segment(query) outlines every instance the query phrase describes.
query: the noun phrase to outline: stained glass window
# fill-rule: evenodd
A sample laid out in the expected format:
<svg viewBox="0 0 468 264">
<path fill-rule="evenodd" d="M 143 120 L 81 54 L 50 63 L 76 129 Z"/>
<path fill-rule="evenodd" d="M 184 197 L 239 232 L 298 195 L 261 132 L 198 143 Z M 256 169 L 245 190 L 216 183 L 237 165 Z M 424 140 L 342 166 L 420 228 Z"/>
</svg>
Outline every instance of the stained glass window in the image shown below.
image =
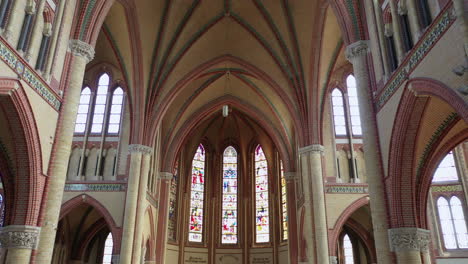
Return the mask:
<svg viewBox="0 0 468 264">
<path fill-rule="evenodd" d="M 451 150 L 444 158 L 440 163 L 434 175 L 432 182 L 437 182 L 454 181 L 458 181 L 458 176 L 455 164 L 453 153 Z"/>
<path fill-rule="evenodd" d="M 194 156 L 192 163 L 191 188 L 190 214 L 189 229 L 189 242 L 202 242 L 203 234 L 203 224 L 204 194 L 205 172 L 205 152 L 204 147 L 200 144 Z"/>
<path fill-rule="evenodd" d="M 237 208 L 237 196 L 238 172 L 237 165 L 238 167 L 237 152 L 232 146 L 228 146 L 225 150 L 223 154 L 223 173 L 222 218 L 222 244 L 236 244 L 237 242 L 238 213 Z"/>
<path fill-rule="evenodd" d="M 280 170 L 281 176 L 280 174 L 281 186 L 281 211 L 282 219 L 281 217 L 282 227 L 282 240 L 285 240 L 284 241 L 288 240 L 288 223 L 287 202 L 287 195 L 286 191 L 287 187 L 286 180 L 284 176 L 284 170 L 282 160 L 280 163 Z"/>
<path fill-rule="evenodd" d="M 4 224 L 5 207 L 3 195 L 1 193 L 0 196 L 0 226 L 1 228 Z"/>
<path fill-rule="evenodd" d="M 105 241 L 103 257 L 103 259 L 102 263 L 105 264 L 111 264 L 112 262 L 113 241 L 113 238 L 111 233 L 110 232 Z"/>
<path fill-rule="evenodd" d="M 360 116 L 358 99 L 357 92 L 356 78 L 352 75 L 349 75 L 346 80 L 348 92 L 349 107 L 351 120 L 351 126 L 353 135 L 358 135 L 358 136 L 362 135 L 362 132 Z"/>
<path fill-rule="evenodd" d="M 334 128 L 335 128 L 335 135 L 347 135 L 345 116 L 344 105 L 343 97 L 342 93 L 339 89 L 335 88 L 332 93 L 332 100 Z"/>
<path fill-rule="evenodd" d="M 343 239 L 343 247 L 345 260 L 344 263 L 347 264 L 354 264 L 354 259 L 353 246 L 350 239 L 348 235 L 346 234 Z"/>
<path fill-rule="evenodd" d="M 109 75 L 104 73 L 99 79 L 97 92 L 95 102 L 93 117 L 91 129 L 91 133 L 100 133 L 102 132 L 107 98 L 108 89 L 110 80 Z"/>
<path fill-rule="evenodd" d="M 255 243 L 264 243 L 269 242 L 269 210 L 268 187 L 268 167 L 266 158 L 262 148 L 259 144 L 255 151 L 255 193 L 256 197 L 255 201 L 256 231 L 256 236 Z"/>
<path fill-rule="evenodd" d="M 112 97 L 112 102 L 110 111 L 108 129 L 108 133 L 118 133 L 120 128 L 121 116 L 123 103 L 123 99 L 124 95 L 123 90 L 119 87 L 114 90 Z"/>
<path fill-rule="evenodd" d="M 466 222 L 460 200 L 458 197 L 454 196 L 450 199 L 450 203 L 443 197 L 438 198 L 437 202 L 437 206 L 441 229 L 442 229 L 443 240 L 446 249 L 464 249 L 468 248 L 468 237 L 466 225 Z"/>
<path fill-rule="evenodd" d="M 169 208 L 168 235 L 168 239 L 171 240 L 175 241 L 176 240 L 176 236 L 177 214 L 177 197 L 178 177 L 179 179 L 178 170 L 178 166 L 176 163 L 174 174 L 174 176 L 171 181 L 170 190 L 170 203 Z"/>
<path fill-rule="evenodd" d="M 81 94 L 80 99 L 77 116 L 75 125 L 75 129 L 74 132 L 77 133 L 84 133 L 86 128 L 87 119 L 90 105 L 91 94 L 91 90 L 87 87 L 82 90 Z"/>
</svg>

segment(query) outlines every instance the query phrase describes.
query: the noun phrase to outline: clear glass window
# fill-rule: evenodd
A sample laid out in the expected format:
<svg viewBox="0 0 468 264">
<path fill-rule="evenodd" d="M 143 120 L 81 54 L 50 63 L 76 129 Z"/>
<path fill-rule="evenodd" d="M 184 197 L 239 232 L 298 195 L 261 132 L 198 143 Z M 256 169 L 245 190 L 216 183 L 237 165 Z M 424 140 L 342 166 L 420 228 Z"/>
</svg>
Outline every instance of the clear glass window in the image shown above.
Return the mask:
<svg viewBox="0 0 468 264">
<path fill-rule="evenodd" d="M 451 197 L 450 204 L 447 199 L 443 197 L 439 197 L 437 201 L 437 206 L 441 230 L 442 232 L 444 245 L 446 249 L 468 249 L 468 236 L 467 232 L 466 221 L 460 199 L 455 196 Z"/>
<path fill-rule="evenodd" d="M 82 90 L 80 97 L 80 100 L 78 110 L 75 126 L 74 132 L 77 133 L 84 133 L 86 128 L 87 119 L 90 106 L 91 92 L 91 91 L 88 86 Z"/>
<path fill-rule="evenodd" d="M 458 174 L 456 169 L 455 164 L 454 156 L 452 151 L 450 151 L 444 158 L 440 163 L 437 169 L 434 174 L 432 182 L 441 182 L 454 181 L 458 181 Z"/>
<path fill-rule="evenodd" d="M 357 91 L 356 79 L 353 75 L 349 75 L 346 80 L 348 95 L 349 106 L 351 121 L 351 126 L 353 135 L 357 136 L 361 136 L 362 135 L 362 131 L 360 118 L 359 105 Z"/>
<path fill-rule="evenodd" d="M 343 95 L 339 89 L 335 88 L 332 93 L 332 103 L 334 122 L 335 135 L 340 136 L 347 135 L 346 123 L 345 118 L 345 113 L 344 106 Z"/>
<path fill-rule="evenodd" d="M 112 97 L 112 102 L 110 111 L 108 129 L 108 133 L 119 133 L 121 118 L 122 111 L 123 99 L 124 94 L 122 89 L 119 87 L 114 90 Z"/>
<path fill-rule="evenodd" d="M 354 264 L 354 257 L 353 246 L 350 239 L 348 235 L 346 234 L 343 239 L 343 246 L 345 261 L 344 263 L 347 264 Z"/>
<path fill-rule="evenodd" d="M 111 264 L 112 260 L 113 242 L 113 238 L 111 233 L 110 232 L 106 239 L 104 247 L 104 250 L 102 263 L 105 264 Z"/>
<path fill-rule="evenodd" d="M 96 96 L 93 116 L 91 128 L 91 133 L 102 133 L 103 127 L 107 97 L 108 89 L 110 80 L 109 75 L 104 73 L 99 79 L 98 83 L 98 87 Z"/>
</svg>

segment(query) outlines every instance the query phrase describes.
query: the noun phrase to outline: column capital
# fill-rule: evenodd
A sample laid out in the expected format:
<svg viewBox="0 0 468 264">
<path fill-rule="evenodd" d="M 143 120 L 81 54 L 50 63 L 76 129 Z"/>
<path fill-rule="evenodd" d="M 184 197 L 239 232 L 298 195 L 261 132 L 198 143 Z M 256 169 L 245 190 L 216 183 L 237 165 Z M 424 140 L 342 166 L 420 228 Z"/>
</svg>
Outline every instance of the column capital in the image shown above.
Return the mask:
<svg viewBox="0 0 468 264">
<path fill-rule="evenodd" d="M 388 230 L 390 246 L 392 252 L 401 252 L 416 251 L 425 252 L 429 250 L 430 236 L 430 231 L 425 229 L 415 228 L 394 228 Z"/>
<path fill-rule="evenodd" d="M 351 62 L 356 58 L 358 58 L 364 56 L 370 51 L 369 46 L 369 41 L 367 40 L 359 40 L 347 46 L 346 51 L 346 56 L 347 60 Z"/>
<path fill-rule="evenodd" d="M 299 153 L 300 155 L 305 154 L 311 152 L 315 153 L 319 153 L 323 155 L 324 150 L 324 146 L 319 144 L 314 144 L 300 148 L 299 149 Z"/>
<path fill-rule="evenodd" d="M 130 145 L 129 146 L 129 152 L 130 154 L 135 153 L 139 153 L 148 155 L 152 155 L 153 151 L 153 150 L 151 147 L 143 145 L 137 144 L 132 144 Z"/>
<path fill-rule="evenodd" d="M 40 231 L 40 227 L 21 225 L 11 225 L 0 228 L 0 248 L 13 248 L 32 249 L 36 249 L 38 244 L 39 237 Z"/>
<path fill-rule="evenodd" d="M 330 264 L 338 264 L 338 261 L 337 256 L 330 256 L 330 262 L 329 260 Z"/>
<path fill-rule="evenodd" d="M 297 179 L 297 172 L 284 172 L 284 177 L 286 181 L 293 181 Z"/>
<path fill-rule="evenodd" d="M 159 175 L 158 179 L 159 178 L 161 180 L 170 180 L 168 181 L 172 180 L 173 176 L 174 176 L 173 173 L 169 172 L 160 172 Z"/>
<path fill-rule="evenodd" d="M 89 62 L 94 58 L 95 52 L 94 48 L 89 44 L 83 41 L 76 39 L 70 39 L 69 42 L 69 48 L 71 52 L 74 56 L 79 56 L 85 58 L 87 62 Z"/>
</svg>

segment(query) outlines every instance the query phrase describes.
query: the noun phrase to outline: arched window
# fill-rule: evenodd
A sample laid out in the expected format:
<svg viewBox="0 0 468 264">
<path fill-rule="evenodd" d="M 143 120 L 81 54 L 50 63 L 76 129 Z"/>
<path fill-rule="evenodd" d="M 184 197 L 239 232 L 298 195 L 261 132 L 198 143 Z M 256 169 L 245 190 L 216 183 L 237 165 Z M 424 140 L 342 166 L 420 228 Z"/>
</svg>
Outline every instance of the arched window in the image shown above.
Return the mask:
<svg viewBox="0 0 468 264">
<path fill-rule="evenodd" d="M 288 223 L 287 202 L 287 193 L 286 191 L 287 187 L 286 180 L 284 176 L 284 170 L 282 160 L 280 163 L 280 170 L 281 176 L 280 174 L 281 186 L 281 210 L 282 236 L 282 240 L 284 241 L 288 240 Z"/>
<path fill-rule="evenodd" d="M 107 101 L 107 96 L 110 79 L 108 74 L 105 73 L 99 78 L 97 92 L 96 96 L 93 116 L 91 129 L 91 133 L 101 133 L 103 129 L 103 126 Z"/>
<path fill-rule="evenodd" d="M 350 239 L 348 235 L 346 234 L 343 238 L 343 245 L 344 263 L 347 264 L 354 264 L 354 259 L 353 246 Z"/>
<path fill-rule="evenodd" d="M 0 194 L 0 227 L 3 227 L 4 223 L 5 209 L 5 207 L 4 198 L 2 194 Z"/>
<path fill-rule="evenodd" d="M 332 103 L 334 122 L 335 135 L 340 136 L 347 135 L 346 123 L 345 118 L 345 114 L 343 96 L 342 92 L 339 89 L 335 88 L 332 93 Z"/>
<path fill-rule="evenodd" d="M 269 208 L 268 185 L 268 167 L 266 158 L 262 148 L 259 144 L 255 151 L 255 197 L 256 195 L 255 204 L 256 230 L 255 243 L 266 243 L 270 241 L 269 218 Z"/>
<path fill-rule="evenodd" d="M 74 133 L 84 133 L 86 128 L 87 119 L 90 106 L 91 92 L 91 91 L 88 86 L 82 90 L 80 98 L 79 106 L 76 121 Z"/>
<path fill-rule="evenodd" d="M 111 234 L 110 232 L 105 241 L 103 257 L 102 263 L 105 264 L 111 264 L 112 262 L 113 241 L 112 232 Z"/>
<path fill-rule="evenodd" d="M 179 179 L 178 170 L 178 166 L 177 164 L 175 171 L 174 176 L 171 180 L 170 191 L 170 199 L 169 210 L 168 235 L 168 239 L 174 241 L 176 240 L 176 235 L 177 213 L 177 201 L 178 177 Z"/>
<path fill-rule="evenodd" d="M 362 131 L 360 117 L 358 98 L 357 93 L 357 89 L 356 80 L 354 76 L 353 75 L 349 75 L 346 80 L 347 87 L 348 93 L 349 106 L 351 122 L 352 134 L 358 136 L 362 135 Z"/>
<path fill-rule="evenodd" d="M 112 95 L 112 103 L 109 117 L 108 132 L 109 133 L 119 133 L 121 118 L 122 110 L 124 95 L 123 90 L 119 87 L 114 90 L 114 91 Z"/>
<path fill-rule="evenodd" d="M 437 201 L 437 209 L 442 233 L 443 237 L 444 245 L 446 249 L 468 249 L 468 237 L 465 217 L 462 209 L 461 202 L 459 198 L 454 195 L 450 200 L 450 204 L 447 199 L 443 197 L 439 197 Z"/>
<path fill-rule="evenodd" d="M 444 158 L 440 163 L 437 169 L 434 174 L 432 182 L 440 182 L 453 181 L 457 181 L 459 180 L 455 164 L 453 153 L 451 150 Z"/>
<path fill-rule="evenodd" d="M 205 152 L 204 147 L 200 144 L 194 156 L 192 163 L 191 190 L 190 212 L 189 227 L 189 242 L 202 242 L 203 236 L 203 226 L 204 200 L 205 166 Z"/>
<path fill-rule="evenodd" d="M 238 179 L 238 168 L 237 170 L 238 162 L 237 153 L 234 147 L 230 146 L 224 150 L 223 157 L 223 174 L 222 216 L 222 244 L 236 244 L 238 240 L 237 236 L 238 218 L 237 220 L 238 212 L 237 208 L 238 194 L 237 189 Z"/>
</svg>

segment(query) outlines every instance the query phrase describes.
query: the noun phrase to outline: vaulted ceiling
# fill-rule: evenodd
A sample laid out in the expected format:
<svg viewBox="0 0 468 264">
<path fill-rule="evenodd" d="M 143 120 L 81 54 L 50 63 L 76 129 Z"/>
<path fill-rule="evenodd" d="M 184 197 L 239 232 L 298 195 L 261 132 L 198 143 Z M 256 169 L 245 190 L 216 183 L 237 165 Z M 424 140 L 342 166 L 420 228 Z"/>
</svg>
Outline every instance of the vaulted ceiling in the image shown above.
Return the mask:
<svg viewBox="0 0 468 264">
<path fill-rule="evenodd" d="M 178 141 L 200 116 L 206 116 L 215 111 L 221 111 L 219 105 L 228 104 L 259 122 L 278 144 L 284 144 L 283 149 L 291 154 L 294 148 L 320 138 L 320 120 L 323 96 L 330 73 L 338 61 L 342 64 L 347 62 L 343 59 L 342 48 L 343 44 L 339 23 L 327 0 L 266 1 L 262 0 L 121 0 L 114 3 L 108 12 L 96 43 L 96 58 L 90 63 L 90 67 L 103 62 L 110 63 L 121 69 L 131 98 L 133 121 L 143 122 L 148 131 L 133 131 L 144 136 L 161 125 L 161 133 L 167 140 L 162 148 L 168 148 L 174 141 Z"/>
</svg>

